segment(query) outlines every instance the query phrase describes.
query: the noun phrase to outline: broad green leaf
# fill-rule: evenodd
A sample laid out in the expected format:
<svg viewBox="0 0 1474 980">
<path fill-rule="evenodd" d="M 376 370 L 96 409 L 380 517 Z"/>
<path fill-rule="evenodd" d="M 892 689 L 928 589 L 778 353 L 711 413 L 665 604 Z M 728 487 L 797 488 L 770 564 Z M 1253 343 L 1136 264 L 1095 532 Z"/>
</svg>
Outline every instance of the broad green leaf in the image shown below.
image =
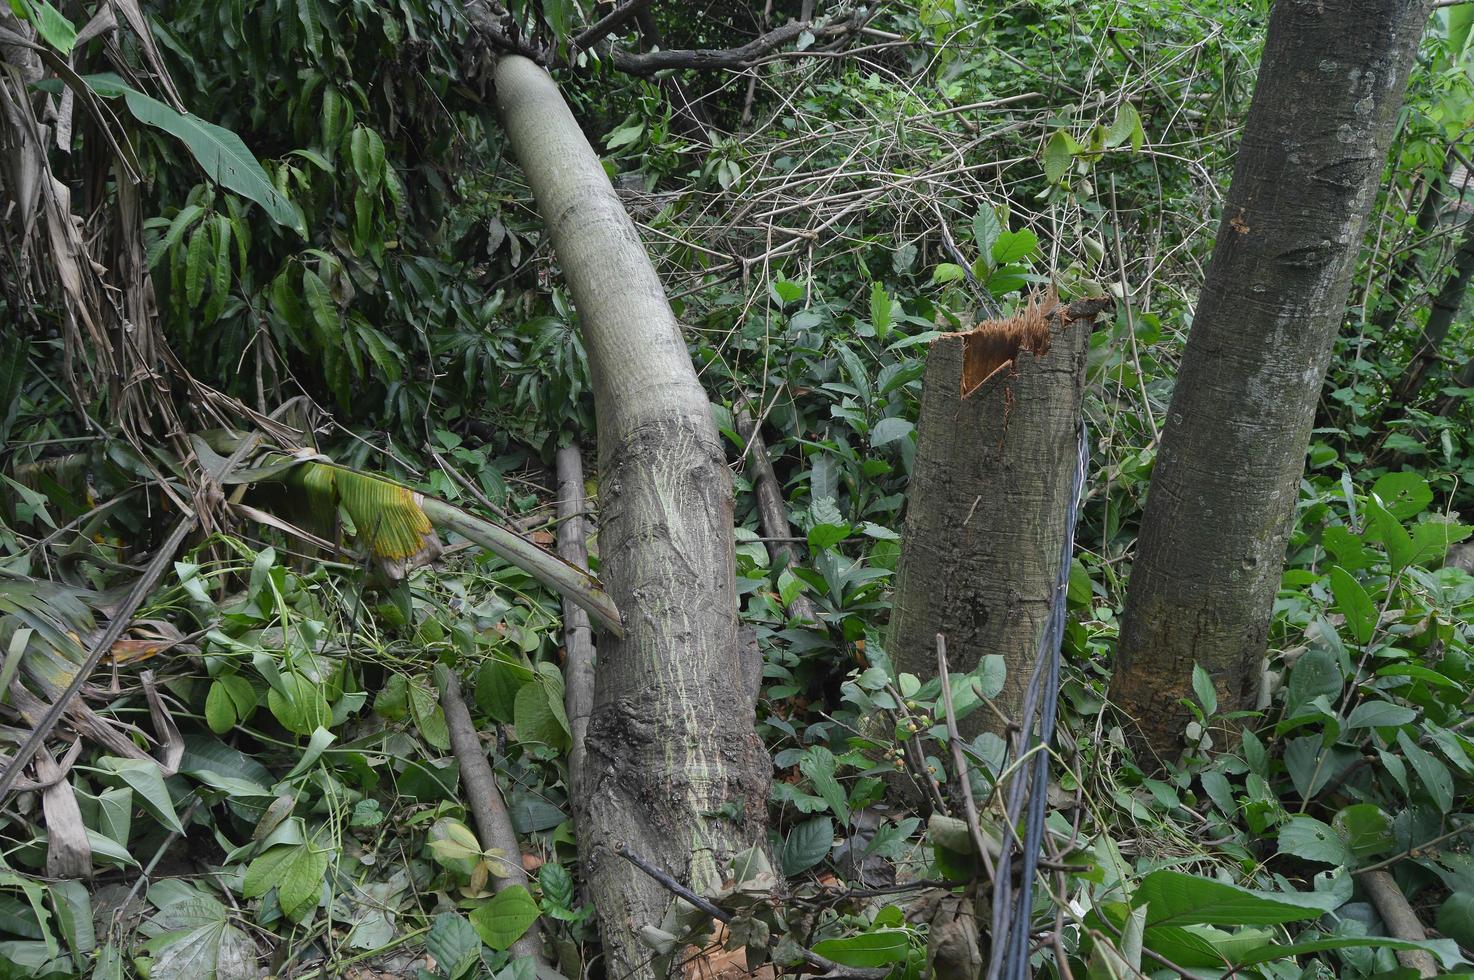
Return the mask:
<svg viewBox="0 0 1474 980">
<path fill-rule="evenodd" d="M 981 256 L 987 257 L 991 262 L 992 250 L 1003 229 L 996 212 L 991 206 L 984 204 L 979 207 L 972 220 L 972 229 L 974 241 Z"/>
<path fill-rule="evenodd" d="M 1336 834 L 1342 838 L 1354 856 L 1361 858 L 1379 854 L 1391 849 L 1395 843 L 1392 833 L 1391 818 L 1373 803 L 1359 803 L 1345 807 L 1333 817 L 1332 826 Z"/>
<path fill-rule="evenodd" d="M 1458 63 L 1463 59 L 1471 27 L 1474 23 L 1474 9 L 1466 5 L 1456 5 L 1447 9 L 1448 25 L 1448 51 L 1451 62 Z"/>
<path fill-rule="evenodd" d="M 816 553 L 835 546 L 847 538 L 853 529 L 847 524 L 818 524 L 811 528 L 807 536 L 807 540 L 811 551 Z"/>
<path fill-rule="evenodd" d="M 191 309 L 197 307 L 203 294 L 205 282 L 205 261 L 210 242 L 209 224 L 203 223 L 195 229 L 190 239 L 186 255 L 185 276 L 186 300 Z"/>
<path fill-rule="evenodd" d="M 1438 759 L 1418 746 L 1405 731 L 1399 730 L 1397 737 L 1397 743 L 1402 755 L 1418 776 L 1419 781 L 1442 813 L 1448 813 L 1452 805 L 1454 788 L 1451 776 L 1446 766 Z"/>
<path fill-rule="evenodd" d="M 26 18 L 35 26 L 38 34 L 45 42 L 65 55 L 69 55 L 75 46 L 77 35 L 77 31 L 74 24 L 47 0 L 11 0 L 11 7 L 17 14 Z"/>
<path fill-rule="evenodd" d="M 1315 647 L 1300 656 L 1291 668 L 1286 697 L 1286 712 L 1291 715 L 1317 697 L 1335 698 L 1340 695 L 1343 683 L 1340 669 L 1334 656 L 1323 648 Z"/>
<path fill-rule="evenodd" d="M 237 720 L 235 705 L 226 687 L 217 679 L 211 683 L 205 703 L 205 718 L 210 729 L 217 734 L 224 734 L 234 728 Z"/>
<path fill-rule="evenodd" d="M 1130 140 L 1134 149 L 1139 149 L 1142 141 L 1142 129 L 1140 117 L 1134 106 L 1128 102 L 1123 102 L 1119 107 L 1116 115 L 1104 135 L 1104 144 L 1108 149 L 1117 147 Z"/>
<path fill-rule="evenodd" d="M 1437 927 L 1440 932 L 1467 948 L 1474 949 L 1474 891 L 1459 891 L 1450 895 L 1440 906 L 1437 917 Z"/>
<path fill-rule="evenodd" d="M 435 960 L 438 970 L 448 977 L 455 978 L 467 970 L 480 954 L 481 940 L 472 924 L 461 914 L 454 912 L 442 912 L 435 916 L 426 939 L 426 950 Z"/>
<path fill-rule="evenodd" d="M 90 77 L 88 83 L 104 97 L 116 96 L 120 90 L 130 111 L 140 122 L 161 129 L 182 141 L 212 181 L 260 205 L 273 220 L 304 235 L 306 230 L 299 214 L 282 193 L 276 189 L 259 163 L 235 133 L 191 115 L 180 113 L 168 105 L 126 86 L 100 86 Z"/>
<path fill-rule="evenodd" d="M 1346 722 L 1346 729 L 1353 729 L 1367 727 L 1390 727 L 1406 725 L 1416 719 L 1417 713 L 1412 709 L 1383 700 L 1372 700 L 1358 705 L 1351 713 Z"/>
<path fill-rule="evenodd" d="M 524 685 L 517 691 L 514 708 L 514 726 L 519 741 L 542 743 L 563 752 L 571 745 L 571 736 L 562 715 L 561 703 L 555 708 L 553 701 L 555 696 L 549 685 L 539 680 Z"/>
<path fill-rule="evenodd" d="M 274 886 L 277 890 L 279 903 L 284 914 L 294 921 L 300 920 L 319 900 L 329 861 L 329 851 L 310 840 L 297 844 L 280 844 L 270 848 L 252 861 L 243 880 L 242 893 L 247 898 L 261 897 Z"/>
<path fill-rule="evenodd" d="M 317 761 L 325 750 L 336 740 L 336 736 L 326 729 L 320 726 L 313 731 L 306 750 L 298 761 L 288 773 L 286 779 L 292 779 L 311 768 Z"/>
<path fill-rule="evenodd" d="M 872 448 L 878 448 L 900 440 L 910 435 L 915 429 L 914 423 L 898 416 L 892 416 L 880 420 L 870 432 L 870 443 Z"/>
<path fill-rule="evenodd" d="M 877 339 L 883 340 L 889 332 L 891 327 L 893 318 L 892 309 L 892 300 L 880 282 L 874 282 L 871 289 L 870 306 L 871 323 L 874 328 Z"/>
<path fill-rule="evenodd" d="M 1294 815 L 1279 831 L 1278 851 L 1304 859 L 1337 866 L 1350 865 L 1353 859 L 1349 846 L 1330 826 L 1317 819 L 1303 815 Z"/>
<path fill-rule="evenodd" d="M 817 793 L 823 798 L 842 824 L 848 825 L 849 820 L 849 811 L 847 797 L 836 778 L 837 762 L 832 753 L 824 746 L 811 746 L 799 763 L 800 771 L 809 778 Z"/>
<path fill-rule="evenodd" d="M 1410 563 L 1415 556 L 1416 549 L 1411 537 L 1400 521 L 1391 514 L 1376 495 L 1372 494 L 1368 499 L 1366 506 L 1376 532 L 1377 539 L 1381 541 L 1386 550 L 1394 571 L 1399 571 Z"/>
<path fill-rule="evenodd" d="M 1131 899 L 1132 907 L 1148 906 L 1148 926 L 1205 924 L 1210 925 L 1270 925 L 1316 918 L 1334 907 L 1334 899 L 1321 893 L 1255 891 L 1235 885 L 1171 870 L 1161 870 L 1152 873 L 1142 880 Z"/>
<path fill-rule="evenodd" d="M 112 757 L 103 757 L 98 762 L 99 767 L 112 772 L 132 789 L 141 805 L 168 829 L 183 834 L 184 830 L 178 818 L 158 764 L 150 761 Z"/>
<path fill-rule="evenodd" d="M 322 686 L 297 673 L 293 672 L 282 675 L 283 690 L 272 689 L 268 691 L 267 700 L 268 708 L 285 729 L 299 735 L 308 735 L 331 722 L 331 709 L 327 702 Z"/>
<path fill-rule="evenodd" d="M 1005 231 L 1000 233 L 993 246 L 991 254 L 995 265 L 999 266 L 1020 261 L 1032 255 L 1037 248 L 1038 242 L 1036 234 L 1027 227 L 1016 232 Z"/>
<path fill-rule="evenodd" d="M 475 697 L 478 707 L 497 721 L 509 724 L 514 723 L 515 697 L 522 686 L 533 679 L 533 672 L 523 664 L 512 660 L 506 654 L 496 654 L 484 661 L 477 674 Z"/>
<path fill-rule="evenodd" d="M 1043 155 L 1043 163 L 1046 179 L 1052 185 L 1060 182 L 1070 167 L 1076 148 L 1075 141 L 1063 130 L 1057 130 L 1046 144 Z"/>
<path fill-rule="evenodd" d="M 960 281 L 966 277 L 966 271 L 960 266 L 953 263 L 940 263 L 933 269 L 932 284 L 939 284 Z"/>
<path fill-rule="evenodd" d="M 1401 521 L 1405 521 L 1422 513 L 1433 500 L 1433 493 L 1426 480 L 1416 473 L 1408 471 L 1386 473 L 1373 486 L 1372 491 L 1391 515 Z"/>
<path fill-rule="evenodd" d="M 525 887 L 521 885 L 513 885 L 497 893 L 493 898 L 470 914 L 471 922 L 482 941 L 495 950 L 505 950 L 522 937 L 537 919 L 539 914 L 538 907 Z"/>
<path fill-rule="evenodd" d="M 222 980 L 257 976 L 260 972 L 255 945 L 245 933 L 231 924 L 228 911 L 222 904 L 206 897 L 198 897 L 171 904 L 161 910 L 143 929 L 152 936 L 143 947 L 154 955 L 149 973 L 151 980 Z"/>
<path fill-rule="evenodd" d="M 791 829 L 784 842 L 780 859 L 783 873 L 790 876 L 806 871 L 822 860 L 828 853 L 834 842 L 834 831 L 831 819 L 827 816 L 821 816 L 804 822 Z"/>
<path fill-rule="evenodd" d="M 1192 682 L 1196 697 L 1206 716 L 1211 716 L 1217 712 L 1217 693 L 1211 678 L 1201 665 L 1195 663 L 1193 667 Z"/>
<path fill-rule="evenodd" d="M 1393 950 L 1425 950 L 1432 953 L 1445 967 L 1451 968 L 1465 962 L 1453 940 L 1429 940 L 1421 941 L 1399 940 L 1383 936 L 1343 936 L 1281 945 L 1269 943 L 1237 960 L 1234 965 L 1240 968 L 1315 953 L 1342 949 L 1365 948 Z"/>
<path fill-rule="evenodd" d="M 1348 628 L 1356 642 L 1363 645 L 1369 642 L 1374 634 L 1378 619 L 1377 608 L 1363 587 L 1344 569 L 1339 566 L 1333 566 L 1329 573 L 1330 584 L 1336 601 L 1336 607 L 1345 619 Z"/>
<path fill-rule="evenodd" d="M 910 945 L 909 933 L 903 929 L 876 931 L 839 939 L 824 940 L 814 945 L 813 952 L 846 966 L 866 968 L 881 967 L 905 961 Z"/>
</svg>

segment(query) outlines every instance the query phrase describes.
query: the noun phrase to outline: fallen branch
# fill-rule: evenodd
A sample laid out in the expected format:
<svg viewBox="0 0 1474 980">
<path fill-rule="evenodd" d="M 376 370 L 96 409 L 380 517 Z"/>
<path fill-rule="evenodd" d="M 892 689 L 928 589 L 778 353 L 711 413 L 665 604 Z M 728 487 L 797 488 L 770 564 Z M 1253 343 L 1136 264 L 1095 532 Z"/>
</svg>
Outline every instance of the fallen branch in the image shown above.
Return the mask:
<svg viewBox="0 0 1474 980">
<path fill-rule="evenodd" d="M 735 412 L 735 421 L 739 433 L 746 442 L 745 454 L 754 489 L 760 522 L 766 536 L 766 545 L 771 561 L 796 568 L 802 557 L 794 542 L 802 540 L 792 536 L 781 486 L 776 477 L 758 422 L 745 401 Z M 799 594 L 790 605 L 790 612 L 798 619 L 814 623 L 819 622 L 814 605 L 807 596 Z"/>
<path fill-rule="evenodd" d="M 1360 881 L 1392 936 L 1397 939 L 1419 942 L 1427 940 L 1426 931 L 1390 872 L 1380 870 L 1360 876 Z M 1424 950 L 1400 950 L 1395 953 L 1403 967 L 1416 970 L 1421 977 L 1436 977 L 1440 972 L 1432 954 Z"/>
<path fill-rule="evenodd" d="M 443 665 L 436 665 L 435 677 L 454 755 L 459 765 L 461 782 L 484 847 L 501 852 L 502 871 L 493 873 L 492 885 L 496 893 L 523 883 L 529 878 L 522 866 L 520 844 L 484 749 L 461 693 L 459 682 L 453 671 Z M 546 965 L 539 928 L 536 923 L 510 948 L 516 957 L 531 957 L 536 963 Z"/>
</svg>

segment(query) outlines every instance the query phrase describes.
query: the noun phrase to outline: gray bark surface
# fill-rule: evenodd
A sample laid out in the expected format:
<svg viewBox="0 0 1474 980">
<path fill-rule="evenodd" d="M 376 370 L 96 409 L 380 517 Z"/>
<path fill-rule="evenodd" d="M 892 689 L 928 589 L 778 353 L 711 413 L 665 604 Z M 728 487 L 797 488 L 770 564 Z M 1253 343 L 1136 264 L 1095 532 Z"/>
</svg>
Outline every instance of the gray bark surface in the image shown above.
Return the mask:
<svg viewBox="0 0 1474 980">
<path fill-rule="evenodd" d="M 565 709 L 571 728 L 571 748 L 568 768 L 570 787 L 575 796 L 579 793 L 586 751 L 585 742 L 593 701 L 595 669 L 595 649 L 593 633 L 587 612 L 566 598 L 563 603 L 565 663 Z M 557 508 L 557 547 L 559 555 L 569 563 L 583 569 L 588 568 L 587 531 L 588 501 L 585 494 L 582 460 L 579 445 L 575 444 L 557 450 L 555 461 L 558 487 Z"/>
<path fill-rule="evenodd" d="M 639 926 L 659 924 L 672 897 L 617 856 L 614 849 L 625 844 L 698 892 L 719 883 L 724 862 L 738 850 L 763 842 L 770 763 L 754 730 L 755 703 L 737 679 L 739 667 L 731 481 L 722 444 L 680 331 L 646 251 L 593 152 L 548 74 L 523 57 L 501 59 L 495 74 L 499 110 L 507 136 L 526 173 L 578 311 L 593 379 L 599 443 L 601 572 L 624 619 L 623 639 L 601 638 L 581 791 L 574 805 L 586 882 L 600 918 L 608 975 L 623 978 L 652 976 L 651 952 L 635 939 Z"/>
<path fill-rule="evenodd" d="M 1001 654 L 1007 667 L 1006 685 L 994 704 L 1013 722 L 1032 669 L 1057 579 L 1069 496 L 1077 460 L 1078 432 L 1091 321 L 1106 302 L 1086 299 L 1067 308 L 1037 309 L 1013 321 L 984 325 L 975 333 L 945 335 L 933 344 L 927 357 L 914 470 L 910 482 L 888 649 L 898 669 L 924 678 L 936 675 L 937 634 L 944 635 L 953 673 L 971 672 L 985 655 Z M 984 729 L 1003 734 L 1002 719 L 983 708 L 959 719 L 960 733 L 968 740 Z M 1012 361 L 982 381 L 989 367 Z"/>
<path fill-rule="evenodd" d="M 1190 696 L 1193 663 L 1209 671 L 1223 712 L 1252 707 L 1314 415 L 1335 334 L 1343 318 L 1351 276 L 1410 68 L 1430 9 L 1426 0 L 1322 2 L 1318 0 L 1281 0 L 1273 6 L 1262 63 L 1215 246 L 1161 438 L 1130 582 L 1111 697 L 1128 718 L 1130 734 L 1164 757 L 1176 751 L 1190 716 L 1179 701 Z"/>
</svg>

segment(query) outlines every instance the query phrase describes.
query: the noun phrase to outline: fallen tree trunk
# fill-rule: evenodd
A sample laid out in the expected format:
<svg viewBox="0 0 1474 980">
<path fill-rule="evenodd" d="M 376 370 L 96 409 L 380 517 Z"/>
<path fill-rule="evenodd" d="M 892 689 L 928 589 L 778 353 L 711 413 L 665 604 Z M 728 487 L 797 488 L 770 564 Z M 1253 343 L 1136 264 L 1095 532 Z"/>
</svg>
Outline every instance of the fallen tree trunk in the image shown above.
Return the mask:
<svg viewBox="0 0 1474 980">
<path fill-rule="evenodd" d="M 1111 301 L 1085 298 L 1064 307 L 1050 300 L 1035 303 L 1013 319 L 985 322 L 972 331 L 943 336 L 932 345 L 927 358 L 915 465 L 911 479 L 888 649 L 899 669 L 925 678 L 935 675 L 937 635 L 944 635 L 956 674 L 973 670 L 985 654 L 1002 654 L 1008 674 L 996 704 L 1003 717 L 991 711 L 973 712 L 958 723 L 966 739 L 985 729 L 1003 735 L 1004 718 L 1015 724 L 1055 590 L 1078 444 L 1077 440 L 1091 322 Z"/>
<path fill-rule="evenodd" d="M 511 146 L 523 166 L 577 308 L 593 379 L 599 443 L 601 572 L 624 619 L 625 636 L 602 639 L 581 789 L 573 803 L 586 882 L 600 920 L 608 976 L 652 977 L 651 953 L 636 940 L 639 927 L 661 923 L 670 895 L 618 858 L 611 848 L 623 844 L 648 858 L 699 893 L 720 883 L 724 862 L 740 849 L 763 843 L 770 764 L 755 731 L 752 693 L 732 681 L 739 668 L 731 479 L 712 413 L 659 280 L 601 165 L 548 74 L 525 57 L 501 58 L 495 73 L 498 108 Z"/>
</svg>

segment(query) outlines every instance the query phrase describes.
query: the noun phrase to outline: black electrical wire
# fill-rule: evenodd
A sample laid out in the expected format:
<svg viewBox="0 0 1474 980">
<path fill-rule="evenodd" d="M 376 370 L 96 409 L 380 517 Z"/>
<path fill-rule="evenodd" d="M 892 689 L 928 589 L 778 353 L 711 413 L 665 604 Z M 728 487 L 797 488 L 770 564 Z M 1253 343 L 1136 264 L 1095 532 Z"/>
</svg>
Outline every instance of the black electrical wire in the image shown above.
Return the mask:
<svg viewBox="0 0 1474 980">
<path fill-rule="evenodd" d="M 1068 584 L 1077 522 L 1088 461 L 1088 435 L 1082 419 L 1078 433 L 1077 457 L 1060 556 L 1060 563 L 1048 618 L 1040 640 L 1034 672 L 1025 696 L 1014 757 L 1017 761 L 1033 750 L 1034 758 L 1014 775 L 1006 795 L 1005 833 L 1012 835 L 1021 815 L 1025 817 L 1024 835 L 1017 850 L 1005 839 L 994 883 L 990 956 L 987 980 L 1024 980 L 1029 974 L 1029 940 L 1034 880 L 1042 847 L 1048 794 L 1049 749 L 1056 728 L 1061 653 L 1066 617 Z M 1013 864 L 1016 853 L 1020 861 L 1020 883 L 1016 899 L 1013 893 Z M 1029 737 L 1037 722 L 1037 736 Z M 1022 814 L 1026 797 L 1028 813 Z"/>
</svg>

